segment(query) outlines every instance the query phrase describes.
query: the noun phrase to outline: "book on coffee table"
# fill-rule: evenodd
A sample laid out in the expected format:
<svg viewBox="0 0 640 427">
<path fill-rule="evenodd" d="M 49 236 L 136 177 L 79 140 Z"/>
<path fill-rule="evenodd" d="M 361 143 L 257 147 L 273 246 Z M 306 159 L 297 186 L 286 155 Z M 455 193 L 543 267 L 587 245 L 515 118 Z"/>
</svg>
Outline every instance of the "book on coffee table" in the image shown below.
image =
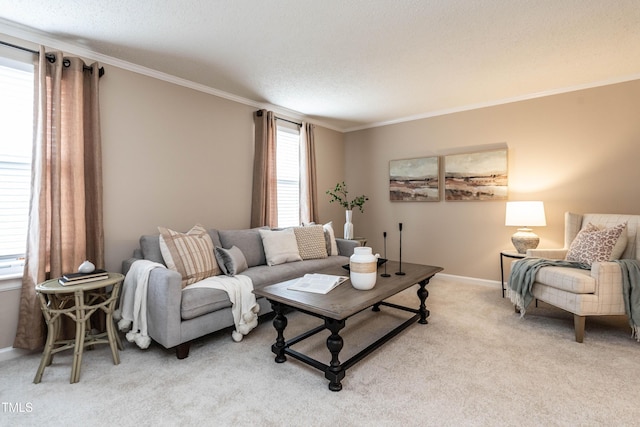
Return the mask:
<svg viewBox="0 0 640 427">
<path fill-rule="evenodd" d="M 348 279 L 348 277 L 342 276 L 324 274 L 314 273 L 309 273 L 294 281 L 287 289 L 322 294 L 326 294 L 333 289 Z"/>
</svg>

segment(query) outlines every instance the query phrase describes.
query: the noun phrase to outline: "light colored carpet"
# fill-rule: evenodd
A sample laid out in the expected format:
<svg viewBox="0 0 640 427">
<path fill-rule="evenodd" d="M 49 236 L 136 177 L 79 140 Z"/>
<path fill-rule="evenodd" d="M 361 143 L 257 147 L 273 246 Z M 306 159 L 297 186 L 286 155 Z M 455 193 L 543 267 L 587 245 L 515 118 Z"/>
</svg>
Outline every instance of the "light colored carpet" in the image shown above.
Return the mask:
<svg viewBox="0 0 640 427">
<path fill-rule="evenodd" d="M 31 383 L 39 362 L 39 354 L 0 363 L 0 425 L 104 425 L 139 426 L 164 425 L 321 426 L 330 425 L 349 426 L 372 425 L 380 426 L 539 425 L 553 426 L 638 425 L 640 420 L 637 398 L 640 393 L 640 344 L 631 339 L 625 317 L 588 319 L 584 344 L 575 343 L 571 316 L 547 305 L 530 309 L 524 319 L 520 319 L 507 299 L 502 299 L 498 288 L 466 284 L 435 278 L 428 287 L 430 294 L 427 305 L 431 312 L 428 325 L 414 325 L 346 372 L 342 392 L 330 392 L 323 374 L 291 358 L 285 364 L 275 364 L 270 348 L 276 336 L 269 318 L 240 343 L 233 342 L 228 330 L 194 342 L 189 358 L 177 361 L 174 354 L 154 344 L 145 352 L 126 342 L 119 366 L 113 366 L 107 345 L 85 352 L 79 384 L 69 384 L 71 352 L 57 354 L 52 365 L 45 370 L 41 384 Z M 381 315 L 366 311 L 347 323 L 342 361 L 362 347 L 381 323 L 401 322 L 384 307 Z M 296 347 L 329 361 L 324 332 Z M 288 338 L 319 321 L 314 318 L 292 312 L 286 334 Z M 414 305 L 417 301 L 414 287 L 395 298 L 397 302 Z M 23 411 L 14 412 L 18 403 Z"/>
</svg>

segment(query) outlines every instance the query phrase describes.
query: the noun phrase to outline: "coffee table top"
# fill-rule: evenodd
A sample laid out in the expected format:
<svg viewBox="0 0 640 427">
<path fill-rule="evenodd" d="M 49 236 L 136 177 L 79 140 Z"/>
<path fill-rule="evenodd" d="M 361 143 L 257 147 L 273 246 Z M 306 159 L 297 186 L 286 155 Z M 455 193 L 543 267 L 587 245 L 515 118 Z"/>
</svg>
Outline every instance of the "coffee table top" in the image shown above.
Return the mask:
<svg viewBox="0 0 640 427">
<path fill-rule="evenodd" d="M 354 289 L 349 279 L 326 294 L 320 294 L 286 289 L 293 281 L 286 281 L 254 290 L 254 294 L 285 304 L 294 308 L 338 320 L 345 319 L 420 282 L 428 279 L 444 269 L 440 267 L 406 263 L 402 263 L 402 270 L 406 275 L 394 275 L 399 269 L 398 262 L 388 261 L 387 266 L 387 271 L 391 276 L 386 278 L 379 275 L 384 271 L 384 267 L 379 268 L 375 288 L 365 291 Z M 334 267 L 315 272 L 318 273 L 348 276 L 348 271 L 340 267 Z"/>
</svg>

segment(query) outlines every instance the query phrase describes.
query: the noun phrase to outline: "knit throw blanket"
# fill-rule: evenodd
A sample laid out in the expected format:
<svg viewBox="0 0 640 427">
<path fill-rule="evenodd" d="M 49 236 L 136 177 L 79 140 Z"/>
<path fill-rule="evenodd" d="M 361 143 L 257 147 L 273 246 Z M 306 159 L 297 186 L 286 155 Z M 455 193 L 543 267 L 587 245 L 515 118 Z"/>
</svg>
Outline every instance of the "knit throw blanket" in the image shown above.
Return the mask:
<svg viewBox="0 0 640 427">
<path fill-rule="evenodd" d="M 513 263 L 508 283 L 509 293 L 509 297 L 519 310 L 522 318 L 525 313 L 528 306 L 534 298 L 531 291 L 536 275 L 540 268 L 548 266 L 553 266 L 568 267 L 584 269 L 590 269 L 590 265 L 581 263 L 563 260 L 555 260 L 539 258 L 524 258 L 514 263 Z"/>
<path fill-rule="evenodd" d="M 625 309 L 629 319 L 629 323 L 632 329 L 632 336 L 636 341 L 640 342 L 640 263 L 636 260 L 622 259 L 616 261 L 620 266 L 622 271 L 623 289 L 623 294 L 625 305 Z"/>
<path fill-rule="evenodd" d="M 536 275 L 540 268 L 548 266 L 556 266 L 588 269 L 592 268 L 589 264 L 585 264 L 563 260 L 554 260 L 535 258 L 525 258 L 513 264 L 508 285 L 510 298 L 519 310 L 523 317 L 528 306 L 534 298 L 531 291 Z M 640 343 L 640 261 L 628 259 L 615 260 L 620 266 L 622 274 L 625 309 L 632 331 L 632 337 Z"/>
<path fill-rule="evenodd" d="M 244 335 L 246 335 L 258 325 L 258 314 L 260 307 L 257 303 L 253 289 L 253 285 L 252 281 L 248 276 L 240 275 L 230 276 L 220 275 L 207 278 L 190 285 L 183 289 L 208 288 L 222 290 L 226 292 L 232 304 L 232 314 L 234 319 L 235 329 L 232 333 L 232 339 L 237 342 L 241 341 Z"/>
<path fill-rule="evenodd" d="M 125 277 L 120 298 L 120 305 L 118 310 L 114 314 L 114 319 L 118 320 L 118 329 L 126 332 L 125 338 L 130 342 L 135 342 L 142 349 L 146 349 L 150 344 L 151 340 L 148 335 L 147 320 L 147 299 L 149 276 L 152 270 L 156 268 L 166 268 L 164 265 L 146 260 L 137 260 L 131 266 Z"/>
</svg>

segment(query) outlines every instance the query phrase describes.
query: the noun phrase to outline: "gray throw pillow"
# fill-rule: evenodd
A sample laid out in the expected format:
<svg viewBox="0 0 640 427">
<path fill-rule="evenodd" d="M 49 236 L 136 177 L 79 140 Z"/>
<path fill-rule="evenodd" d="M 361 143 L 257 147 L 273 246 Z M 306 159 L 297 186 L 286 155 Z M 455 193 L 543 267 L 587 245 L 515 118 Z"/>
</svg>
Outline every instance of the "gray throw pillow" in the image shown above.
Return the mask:
<svg viewBox="0 0 640 427">
<path fill-rule="evenodd" d="M 221 244 L 220 246 L 227 249 L 235 246 L 241 250 L 246 259 L 248 267 L 266 264 L 266 258 L 262 243 L 262 239 L 259 233 L 258 229 L 268 229 L 268 227 L 261 227 L 259 228 L 236 230 L 218 230 L 219 237 Z"/>
<path fill-rule="evenodd" d="M 234 276 L 244 271 L 248 268 L 246 259 L 241 250 L 238 247 L 234 246 L 229 249 L 227 249 L 220 247 L 215 247 L 215 256 L 219 266 L 223 273 L 229 276 Z"/>
</svg>

